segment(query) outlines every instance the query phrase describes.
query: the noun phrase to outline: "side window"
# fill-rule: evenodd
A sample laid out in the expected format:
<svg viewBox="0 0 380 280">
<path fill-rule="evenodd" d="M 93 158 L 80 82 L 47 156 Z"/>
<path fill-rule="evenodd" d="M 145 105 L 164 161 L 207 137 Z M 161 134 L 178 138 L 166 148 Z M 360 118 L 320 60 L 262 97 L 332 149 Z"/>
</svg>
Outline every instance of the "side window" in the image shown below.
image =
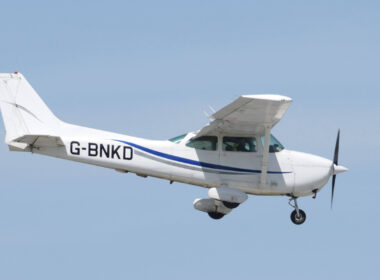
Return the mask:
<svg viewBox="0 0 380 280">
<path fill-rule="evenodd" d="M 257 152 L 257 145 L 256 138 L 252 137 L 223 137 L 223 151 L 227 151 L 248 152 Z"/>
<path fill-rule="evenodd" d="M 215 151 L 217 150 L 217 142 L 218 140 L 216 136 L 201 136 L 201 137 L 190 139 L 186 146 L 189 147 L 202 150 Z"/>
</svg>

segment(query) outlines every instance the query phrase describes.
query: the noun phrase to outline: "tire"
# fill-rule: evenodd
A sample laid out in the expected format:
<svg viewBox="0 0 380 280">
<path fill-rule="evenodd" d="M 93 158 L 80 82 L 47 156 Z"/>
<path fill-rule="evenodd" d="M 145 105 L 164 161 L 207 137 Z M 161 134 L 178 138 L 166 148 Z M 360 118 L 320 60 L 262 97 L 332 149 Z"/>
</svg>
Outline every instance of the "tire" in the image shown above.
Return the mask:
<svg viewBox="0 0 380 280">
<path fill-rule="evenodd" d="M 217 212 L 208 212 L 208 215 L 213 219 L 220 219 L 224 217 L 224 214 Z"/>
<path fill-rule="evenodd" d="M 299 225 L 300 225 L 304 223 L 306 219 L 306 214 L 303 210 L 299 209 L 299 218 L 297 215 L 297 211 L 295 210 L 291 213 L 290 218 L 291 216 L 291 220 L 294 224 Z"/>
<path fill-rule="evenodd" d="M 230 202 L 224 201 L 222 201 L 223 205 L 228 208 L 231 209 L 233 209 L 239 206 L 241 204 L 237 203 Z"/>
</svg>

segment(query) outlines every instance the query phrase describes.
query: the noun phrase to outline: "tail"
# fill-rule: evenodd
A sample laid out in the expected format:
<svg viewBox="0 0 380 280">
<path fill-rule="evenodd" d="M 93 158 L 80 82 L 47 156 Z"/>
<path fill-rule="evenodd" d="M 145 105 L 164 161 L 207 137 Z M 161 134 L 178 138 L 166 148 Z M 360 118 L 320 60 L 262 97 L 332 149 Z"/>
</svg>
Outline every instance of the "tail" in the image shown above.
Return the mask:
<svg viewBox="0 0 380 280">
<path fill-rule="evenodd" d="M 60 139 L 57 137 L 61 122 L 50 110 L 27 81 L 22 74 L 16 72 L 13 74 L 0 74 L 0 107 L 6 131 L 6 136 L 5 141 L 9 146 L 11 150 L 21 150 L 25 151 L 28 147 L 38 146 L 39 143 L 45 142 L 45 145 L 52 145 L 51 141 L 59 143 Z"/>
</svg>

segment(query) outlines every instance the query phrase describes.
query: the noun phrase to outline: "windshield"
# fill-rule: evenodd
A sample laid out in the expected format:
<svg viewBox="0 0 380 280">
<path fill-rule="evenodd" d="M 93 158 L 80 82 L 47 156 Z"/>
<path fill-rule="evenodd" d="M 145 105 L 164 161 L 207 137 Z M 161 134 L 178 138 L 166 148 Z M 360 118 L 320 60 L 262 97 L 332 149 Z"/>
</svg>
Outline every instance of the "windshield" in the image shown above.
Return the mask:
<svg viewBox="0 0 380 280">
<path fill-rule="evenodd" d="M 272 135 L 271 134 L 269 146 L 269 151 L 270 153 L 274 153 L 282 151 L 284 148 L 284 146 Z M 261 139 L 263 145 L 264 147 L 264 142 L 265 138 L 266 137 L 262 136 Z"/>
</svg>

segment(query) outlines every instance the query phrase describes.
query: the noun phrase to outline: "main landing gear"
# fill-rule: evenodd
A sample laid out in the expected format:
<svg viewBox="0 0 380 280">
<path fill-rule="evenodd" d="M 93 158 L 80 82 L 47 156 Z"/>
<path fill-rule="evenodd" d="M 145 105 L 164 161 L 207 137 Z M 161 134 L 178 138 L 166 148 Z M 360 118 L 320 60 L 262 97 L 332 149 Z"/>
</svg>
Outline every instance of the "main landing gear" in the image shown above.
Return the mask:
<svg viewBox="0 0 380 280">
<path fill-rule="evenodd" d="M 299 225 L 304 223 L 306 219 L 306 213 L 301 209 L 299 209 L 297 202 L 297 197 L 291 197 L 289 201 L 289 205 L 295 209 L 291 214 L 290 216 L 291 220 L 294 224 Z"/>
<path fill-rule="evenodd" d="M 208 212 L 208 214 L 210 218 L 218 220 L 219 219 L 223 218 L 225 214 L 217 212 Z"/>
</svg>

